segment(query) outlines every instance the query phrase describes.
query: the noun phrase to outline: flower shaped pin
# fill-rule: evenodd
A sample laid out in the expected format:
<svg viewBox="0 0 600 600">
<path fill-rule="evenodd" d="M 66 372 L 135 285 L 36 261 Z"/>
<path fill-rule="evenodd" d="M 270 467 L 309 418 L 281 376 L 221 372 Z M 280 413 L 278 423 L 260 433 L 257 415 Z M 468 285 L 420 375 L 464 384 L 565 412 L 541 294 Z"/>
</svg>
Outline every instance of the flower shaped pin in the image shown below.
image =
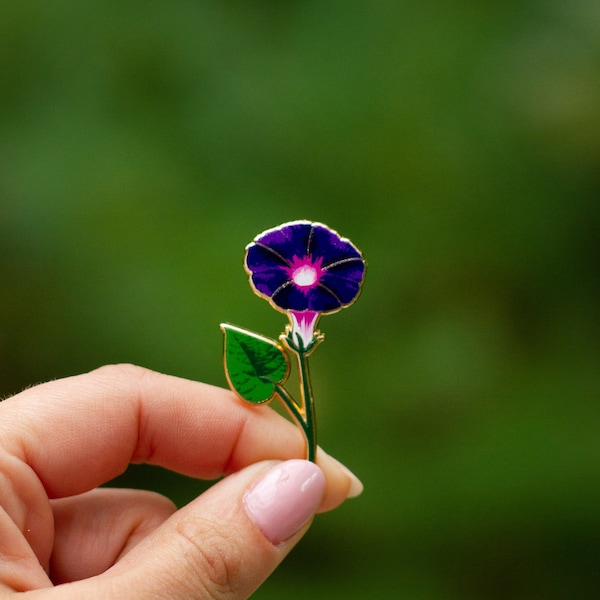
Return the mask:
<svg viewBox="0 0 600 600">
<path fill-rule="evenodd" d="M 366 272 L 366 264 L 360 251 L 348 240 L 321 223 L 300 220 L 290 222 L 265 231 L 257 236 L 246 248 L 244 264 L 252 288 L 256 294 L 268 300 L 275 309 L 288 315 L 290 323 L 277 341 L 228 324 L 221 324 L 225 337 L 225 371 L 230 386 L 243 400 L 257 404 L 268 402 L 278 396 L 304 433 L 307 441 L 307 458 L 314 461 L 316 453 L 316 435 L 315 412 L 308 368 L 308 356 L 325 337 L 315 328 L 322 315 L 334 313 L 352 304 L 359 296 Z M 300 402 L 296 401 L 283 385 L 290 374 L 289 351 L 296 358 L 300 383 Z"/>
</svg>

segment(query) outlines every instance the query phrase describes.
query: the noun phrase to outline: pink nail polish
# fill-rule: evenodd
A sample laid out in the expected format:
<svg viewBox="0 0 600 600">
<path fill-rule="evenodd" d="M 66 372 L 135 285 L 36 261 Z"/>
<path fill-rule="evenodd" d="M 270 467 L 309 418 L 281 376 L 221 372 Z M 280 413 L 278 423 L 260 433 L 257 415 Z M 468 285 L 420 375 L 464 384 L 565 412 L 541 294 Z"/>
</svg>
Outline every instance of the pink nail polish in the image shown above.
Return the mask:
<svg viewBox="0 0 600 600">
<path fill-rule="evenodd" d="M 246 512 L 250 518 L 273 544 L 277 544 L 287 539 L 302 527 L 317 510 L 323 497 L 325 486 L 325 478 L 322 471 L 316 464 L 303 460 L 289 460 L 274 467 L 245 494 L 244 501 Z"/>
</svg>

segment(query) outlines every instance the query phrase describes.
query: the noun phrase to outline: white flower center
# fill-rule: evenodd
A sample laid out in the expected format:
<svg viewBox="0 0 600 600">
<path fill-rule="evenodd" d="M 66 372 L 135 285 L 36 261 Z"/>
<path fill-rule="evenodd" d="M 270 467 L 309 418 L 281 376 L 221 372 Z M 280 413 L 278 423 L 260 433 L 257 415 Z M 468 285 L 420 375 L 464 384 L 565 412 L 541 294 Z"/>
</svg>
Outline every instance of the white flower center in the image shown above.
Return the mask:
<svg viewBox="0 0 600 600">
<path fill-rule="evenodd" d="M 315 268 L 309 265 L 303 265 L 294 271 L 292 279 L 295 284 L 300 287 L 308 287 L 312 286 L 316 283 L 317 279 L 317 272 Z"/>
</svg>

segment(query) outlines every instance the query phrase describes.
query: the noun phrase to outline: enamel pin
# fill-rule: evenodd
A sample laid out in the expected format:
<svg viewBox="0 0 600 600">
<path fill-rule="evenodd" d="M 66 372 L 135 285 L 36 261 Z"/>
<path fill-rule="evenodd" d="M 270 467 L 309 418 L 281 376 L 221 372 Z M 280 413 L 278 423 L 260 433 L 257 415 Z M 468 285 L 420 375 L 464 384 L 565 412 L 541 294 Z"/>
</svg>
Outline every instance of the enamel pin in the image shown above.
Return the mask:
<svg viewBox="0 0 600 600">
<path fill-rule="evenodd" d="M 321 316 L 334 313 L 351 305 L 359 296 L 366 272 L 366 264 L 360 251 L 351 242 L 321 223 L 298 219 L 260 233 L 246 248 L 244 266 L 254 293 L 270 302 L 273 308 L 287 315 L 290 321 L 277 341 L 228 324 L 220 324 L 225 337 L 224 354 L 225 373 L 231 389 L 243 400 L 255 404 L 267 403 L 276 397 L 280 399 L 304 434 L 307 445 L 307 459 L 315 462 L 317 449 L 315 411 L 309 372 L 308 357 L 325 338 L 316 328 Z M 290 352 L 297 365 L 300 390 L 299 402 L 283 387 L 290 373 Z"/>
</svg>

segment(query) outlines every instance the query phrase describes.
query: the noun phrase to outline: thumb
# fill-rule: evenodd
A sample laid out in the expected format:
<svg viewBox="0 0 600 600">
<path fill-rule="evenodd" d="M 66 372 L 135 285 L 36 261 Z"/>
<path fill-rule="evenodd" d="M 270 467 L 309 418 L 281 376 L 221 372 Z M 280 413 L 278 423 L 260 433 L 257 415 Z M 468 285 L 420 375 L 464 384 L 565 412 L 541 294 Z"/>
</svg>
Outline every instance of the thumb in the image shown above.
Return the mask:
<svg viewBox="0 0 600 600">
<path fill-rule="evenodd" d="M 194 501 L 176 513 L 104 575 L 97 578 L 95 590 L 97 597 L 99 579 L 103 578 L 110 587 L 106 597 L 138 599 L 165 598 L 172 600 L 204 599 L 239 600 L 248 598 L 276 567 L 306 531 L 321 502 L 325 488 L 325 476 L 316 464 L 302 460 L 291 460 L 280 463 L 258 463 L 222 480 Z M 92 579 L 72 586 L 91 584 Z"/>
</svg>

